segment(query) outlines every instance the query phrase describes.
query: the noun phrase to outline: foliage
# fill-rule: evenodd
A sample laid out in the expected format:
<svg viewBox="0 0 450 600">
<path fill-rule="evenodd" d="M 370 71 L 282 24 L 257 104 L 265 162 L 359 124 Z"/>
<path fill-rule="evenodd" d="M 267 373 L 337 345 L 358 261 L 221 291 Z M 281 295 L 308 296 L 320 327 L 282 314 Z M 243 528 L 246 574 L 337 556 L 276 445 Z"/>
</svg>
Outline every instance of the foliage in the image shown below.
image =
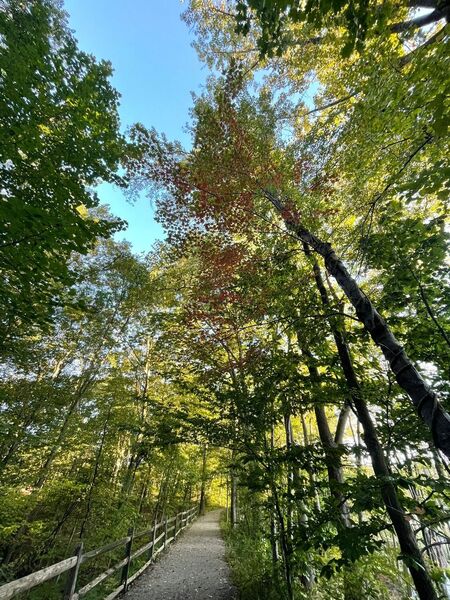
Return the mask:
<svg viewBox="0 0 450 600">
<path fill-rule="evenodd" d="M 93 246 L 97 237 L 109 237 L 120 225 L 120 221 L 95 210 L 99 199 L 90 188 L 101 181 L 122 182 L 117 175 L 117 168 L 126 148 L 125 141 L 119 132 L 118 95 L 109 82 L 112 71 L 110 63 L 96 61 L 93 57 L 79 50 L 66 22 L 66 16 L 53 0 L 36 0 L 26 3 L 19 0 L 9 0 L 3 3 L 0 15 L 0 117 L 3 128 L 0 161 L 2 233 L 0 239 L 2 279 L 0 299 L 2 305 L 1 334 L 5 352 L 17 336 L 47 322 L 67 289 L 76 280 L 76 273 L 68 268 L 68 260 L 72 252 L 85 252 Z"/>
<path fill-rule="evenodd" d="M 108 67 L 78 52 L 56 5 L 38 1 L 25 11 L 16 2 L 3 17 L 12 35 L 22 27 L 37 27 L 30 53 L 41 62 L 46 84 L 38 105 L 58 126 L 30 137 L 33 149 L 62 167 L 64 149 L 72 146 L 65 127 L 98 127 L 113 147 L 105 157 L 93 139 L 80 149 L 82 161 L 52 178 L 47 210 L 70 228 L 79 217 L 83 226 L 54 259 L 41 283 L 47 294 L 21 311 L 20 296 L 14 314 L 31 326 L 14 328 L 16 342 L 2 362 L 0 463 L 3 578 L 12 579 L 61 558 L 82 538 L 89 549 L 122 536 L 133 523 L 138 529 L 195 501 L 228 507 L 224 531 L 233 575 L 243 598 L 403 600 L 415 596 L 428 600 L 444 596 L 448 561 L 448 467 L 365 328 L 323 261 L 297 233 L 302 228 L 323 240 L 323 247 L 342 256 L 363 294 L 370 298 L 446 406 L 449 396 L 448 233 L 445 220 L 448 198 L 447 75 L 448 51 L 439 21 L 427 31 L 418 25 L 398 26 L 416 17 L 404 6 L 386 4 L 376 13 L 365 3 L 308 3 L 308 13 L 287 10 L 293 3 L 192 1 L 185 17 L 196 31 L 199 54 L 216 70 L 191 112 L 192 146 L 188 149 L 143 124 L 134 125 L 125 162 L 131 194 L 144 190 L 151 195 L 168 237 L 143 258 L 134 256 L 127 245 L 97 239 L 115 227 L 85 187 L 112 176 L 125 146 L 116 129 L 116 95 L 107 85 Z M 73 106 L 62 124 L 49 80 L 67 60 L 77 84 L 90 93 Z M 28 162 L 12 169 L 2 164 L 29 210 Z M 82 584 L 110 564 L 105 557 L 81 569 Z M 57 596 L 59 589 L 49 585 L 34 592 L 36 598 Z M 100 80 L 99 109 L 91 114 L 90 96 Z M 26 258 L 14 243 L 14 265 Z M 53 313 L 54 329 L 41 328 L 48 315 Z M 236 11 L 247 34 L 236 32 Z M 320 41 L 303 44 L 320 30 Z M 17 214 L 10 227 L 23 226 Z M 77 208 L 80 196 L 88 214 Z M 10 87 L 11 102 L 20 102 Z"/>
<path fill-rule="evenodd" d="M 312 0 L 302 3 L 297 0 L 249 0 L 236 2 L 236 19 L 238 32 L 247 34 L 256 20 L 260 28 L 258 43 L 261 53 L 272 56 L 275 50 L 280 55 L 292 41 L 292 36 L 286 35 L 289 24 L 305 24 L 311 33 L 310 43 L 320 43 L 322 33 L 325 27 L 343 28 L 346 33 L 342 50 L 342 56 L 349 56 L 354 49 L 362 51 L 367 37 L 400 32 L 409 33 L 411 29 L 434 22 L 449 15 L 448 4 L 436 2 L 423 2 L 419 1 L 398 3 L 385 2 L 380 3 L 363 0 L 350 1 L 334 0 L 323 2 Z M 402 19 L 410 6 L 417 7 L 424 6 L 435 9 L 432 14 L 407 21 Z M 400 21 L 394 20 L 400 16 Z"/>
</svg>

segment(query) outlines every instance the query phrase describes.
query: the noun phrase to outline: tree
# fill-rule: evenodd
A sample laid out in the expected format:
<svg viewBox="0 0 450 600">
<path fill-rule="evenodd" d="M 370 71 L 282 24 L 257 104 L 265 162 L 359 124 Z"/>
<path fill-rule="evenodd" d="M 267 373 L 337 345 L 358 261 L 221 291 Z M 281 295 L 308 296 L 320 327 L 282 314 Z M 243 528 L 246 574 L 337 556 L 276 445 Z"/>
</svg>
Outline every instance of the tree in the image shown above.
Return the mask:
<svg viewBox="0 0 450 600">
<path fill-rule="evenodd" d="M 53 330 L 28 342 L 28 354 L 19 354 L 0 364 L 1 371 L 0 514 L 2 578 L 12 579 L 61 559 L 80 537 L 94 547 L 121 537 L 134 520 L 142 530 L 164 515 L 171 515 L 198 502 L 202 491 L 217 498 L 217 484 L 209 482 L 210 470 L 222 453 L 216 447 L 208 449 L 208 469 L 205 473 L 202 447 L 209 438 L 200 431 L 204 421 L 206 431 L 210 410 L 204 401 L 196 412 L 193 393 L 176 385 L 175 372 L 181 373 L 181 362 L 173 367 L 173 340 L 169 349 L 165 342 L 172 330 L 169 318 L 175 307 L 176 285 L 183 272 L 181 266 L 171 273 L 163 246 L 146 258 L 133 256 L 128 246 L 107 239 L 86 255 L 75 255 L 71 262 L 81 279 L 73 291 L 73 300 L 56 311 Z M 99 565 L 91 565 L 88 575 L 95 575 Z M 42 597 L 50 597 L 50 587 L 42 590 Z"/>
<path fill-rule="evenodd" d="M 236 2 L 236 19 L 238 31 L 245 34 L 257 23 L 259 29 L 258 38 L 258 46 L 262 54 L 273 55 L 274 52 L 282 54 L 286 47 L 297 42 L 295 35 L 289 31 L 289 25 L 298 25 L 308 28 L 310 37 L 307 43 L 316 44 L 321 42 L 324 29 L 341 27 L 346 31 L 342 51 L 343 56 L 349 56 L 354 49 L 362 51 L 367 37 L 384 35 L 392 33 L 406 34 L 443 19 L 450 20 L 450 4 L 445 1 L 416 0 L 394 4 L 389 2 L 379 3 L 360 0 L 347 2 L 335 1 L 325 4 L 317 0 L 310 0 L 304 4 L 296 0 L 248 0 Z M 427 14 L 407 19 L 406 14 L 411 8 L 425 7 L 431 11 Z"/>
<path fill-rule="evenodd" d="M 67 266 L 71 252 L 85 252 L 94 245 L 97 238 L 110 236 L 122 224 L 103 213 L 94 213 L 99 200 L 90 187 L 101 181 L 122 182 L 116 171 L 127 145 L 119 131 L 118 94 L 110 84 L 111 65 L 80 51 L 67 25 L 66 15 L 54 0 L 35 0 L 26 3 L 19 0 L 3 1 L 0 16 L 0 32 L 2 41 L 0 49 L 0 117 L 2 124 L 2 142 L 0 154 L 1 205 L 0 216 L 2 227 L 0 238 L 2 281 L 0 288 L 2 344 L 5 352 L 20 331 L 31 330 L 46 323 L 59 303 L 62 291 L 75 281 L 76 273 Z"/>
<path fill-rule="evenodd" d="M 259 218 L 268 219 L 267 204 L 275 209 L 287 228 L 300 242 L 308 245 L 323 258 L 326 268 L 334 277 L 352 305 L 358 317 L 389 363 L 399 385 L 407 392 L 420 417 L 431 430 L 435 444 L 450 457 L 450 417 L 434 392 L 419 373 L 383 318 L 349 272 L 331 244 L 312 233 L 308 222 L 324 227 L 316 218 L 320 211 L 307 205 L 308 197 L 299 190 L 295 178 L 295 154 L 288 151 L 284 153 L 280 142 L 276 140 L 273 123 L 273 113 L 264 95 L 255 102 L 246 94 L 236 97 L 232 82 L 212 91 L 210 102 L 201 98 L 196 105 L 197 127 L 195 133 L 194 150 L 187 159 L 179 147 L 138 126 L 134 131 L 135 138 L 142 149 L 142 159 L 131 162 L 131 168 L 138 180 L 156 182 L 165 186 L 169 194 L 158 199 L 161 217 L 173 236 L 173 241 L 194 239 L 196 223 L 217 235 L 227 230 L 231 235 L 248 234 Z M 305 209 L 311 215 L 306 219 L 301 216 Z"/>
<path fill-rule="evenodd" d="M 295 147 L 284 144 L 276 132 L 276 112 L 267 93 L 254 98 L 240 87 L 231 74 L 225 81 L 212 83 L 209 93 L 198 100 L 195 108 L 194 147 L 190 154 L 156 134 L 137 127 L 133 133 L 143 155 L 131 165 L 132 173 L 141 184 L 157 182 L 164 190 L 157 198 L 160 218 L 166 226 L 172 243 L 179 253 L 193 253 L 199 257 L 201 284 L 194 314 L 204 320 L 206 333 L 217 330 L 218 343 L 225 349 L 225 334 L 220 331 L 227 319 L 229 304 L 240 317 L 247 310 L 257 319 L 260 315 L 259 297 L 253 289 L 246 294 L 240 293 L 241 278 L 256 268 L 252 249 L 256 247 L 263 256 L 269 244 L 264 227 L 274 236 L 283 234 L 290 240 L 301 241 L 307 257 L 311 249 L 324 259 L 325 266 L 345 293 L 356 314 L 390 363 L 401 387 L 409 391 L 414 403 L 421 409 L 430 400 L 428 417 L 423 418 L 431 428 L 439 447 L 448 453 L 449 417 L 442 405 L 435 415 L 433 394 L 425 381 L 415 371 L 387 325 L 375 310 L 361 287 L 350 275 L 328 241 L 323 241 L 310 231 L 311 226 L 324 233 L 334 223 L 333 212 L 327 209 L 334 182 L 325 175 L 308 178 L 300 186 L 296 174 L 299 161 Z M 395 485 L 384 482 L 391 477 L 389 466 L 351 363 L 349 351 L 338 327 L 331 328 L 347 386 L 348 399 L 363 426 L 367 447 L 384 504 L 388 510 L 421 599 L 437 597 Z M 340 532 L 343 565 L 355 549 L 349 542 L 352 534 L 342 489 L 346 484 L 326 415 L 319 403 L 314 408 L 328 472 L 333 514 L 340 515 L 345 532 Z M 301 337 L 299 343 L 312 385 L 318 390 L 321 381 L 312 351 Z M 235 390 L 244 403 L 256 399 L 252 392 L 258 383 L 247 384 L 246 375 L 236 374 L 233 380 L 246 383 Z M 296 268 L 286 269 L 282 285 L 287 286 L 291 294 L 304 282 L 298 282 Z M 286 584 L 292 593 L 288 542 L 283 548 L 283 564 L 287 567 Z M 284 521 L 279 520 L 281 542 L 286 542 Z M 421 391 L 411 389 L 410 369 Z M 246 371 L 244 363 L 235 358 L 239 371 Z M 437 261 L 442 261 L 436 238 Z M 316 263 L 314 271 L 317 275 L 321 271 Z M 324 286 L 320 283 L 322 302 Z M 229 326 L 231 336 L 236 327 Z M 397 361 L 403 362 L 400 370 Z"/>
</svg>

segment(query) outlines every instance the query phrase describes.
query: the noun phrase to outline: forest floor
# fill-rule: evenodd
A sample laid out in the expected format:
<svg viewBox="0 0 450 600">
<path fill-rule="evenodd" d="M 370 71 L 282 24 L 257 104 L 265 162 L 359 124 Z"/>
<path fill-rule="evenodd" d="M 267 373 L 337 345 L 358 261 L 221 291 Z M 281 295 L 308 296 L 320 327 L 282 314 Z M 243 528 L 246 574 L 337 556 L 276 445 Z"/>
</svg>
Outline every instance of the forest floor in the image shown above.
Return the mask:
<svg viewBox="0 0 450 600">
<path fill-rule="evenodd" d="M 215 510 L 198 519 L 168 550 L 157 563 L 148 569 L 136 582 L 125 596 L 125 600 L 234 600 L 238 597 L 237 592 L 231 583 L 229 568 L 225 561 L 225 547 L 221 535 L 219 524 L 221 510 Z"/>
</svg>

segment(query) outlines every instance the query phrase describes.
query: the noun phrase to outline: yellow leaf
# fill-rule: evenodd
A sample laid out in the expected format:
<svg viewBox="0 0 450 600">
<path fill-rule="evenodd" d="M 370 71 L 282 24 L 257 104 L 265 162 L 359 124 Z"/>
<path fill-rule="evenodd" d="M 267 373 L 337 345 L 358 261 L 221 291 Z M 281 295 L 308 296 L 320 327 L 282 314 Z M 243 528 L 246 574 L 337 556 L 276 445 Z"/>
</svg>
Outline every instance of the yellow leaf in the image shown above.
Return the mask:
<svg viewBox="0 0 450 600">
<path fill-rule="evenodd" d="M 86 219 L 88 216 L 88 210 L 84 204 L 80 204 L 80 205 L 76 207 L 76 210 L 83 219 Z"/>
<path fill-rule="evenodd" d="M 43 124 L 39 124 L 38 127 L 45 135 L 51 135 L 51 129 L 47 126 Z"/>
</svg>

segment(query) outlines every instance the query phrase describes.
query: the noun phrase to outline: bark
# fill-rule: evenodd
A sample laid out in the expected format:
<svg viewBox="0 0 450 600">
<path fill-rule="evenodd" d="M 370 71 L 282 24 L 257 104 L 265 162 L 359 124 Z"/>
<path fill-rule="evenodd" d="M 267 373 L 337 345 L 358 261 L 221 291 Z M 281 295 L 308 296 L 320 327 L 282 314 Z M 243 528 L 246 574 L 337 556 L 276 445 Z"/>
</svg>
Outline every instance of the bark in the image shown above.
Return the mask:
<svg viewBox="0 0 450 600">
<path fill-rule="evenodd" d="M 325 460 L 327 468 L 330 492 L 335 501 L 340 523 L 343 528 L 351 528 L 350 513 L 345 498 L 342 493 L 342 486 L 344 482 L 343 472 L 340 457 L 337 451 L 339 447 L 335 442 L 331 433 L 325 411 L 323 407 L 316 404 L 314 408 L 321 443 L 325 453 Z M 349 581 L 350 572 L 349 568 L 345 568 L 343 572 L 344 600 L 360 600 L 359 595 Z M 320 376 L 318 370 L 313 361 L 313 356 L 309 351 L 302 348 L 302 352 L 307 358 L 307 363 L 308 369 L 312 382 L 317 384 L 320 380 Z"/>
<path fill-rule="evenodd" d="M 349 417 L 350 411 L 350 404 L 347 400 L 339 414 L 334 440 L 337 445 L 341 445 L 342 444 Z"/>
<path fill-rule="evenodd" d="M 228 475 L 227 474 L 226 485 L 226 507 L 225 511 L 226 521 L 227 525 L 229 523 L 229 519 L 230 501 L 230 483 Z"/>
<path fill-rule="evenodd" d="M 238 507 L 237 484 L 237 476 L 233 471 L 231 474 L 231 522 L 232 528 L 235 528 L 238 522 Z"/>
<path fill-rule="evenodd" d="M 377 311 L 370 300 L 364 293 L 349 273 L 341 259 L 337 256 L 330 244 L 322 241 L 302 226 L 298 219 L 287 210 L 277 197 L 266 190 L 266 197 L 278 211 L 284 220 L 286 227 L 296 235 L 300 241 L 307 245 L 324 258 L 326 268 L 333 276 L 355 309 L 357 317 L 363 324 L 375 343 L 379 347 L 390 366 L 400 387 L 407 393 L 423 421 L 431 430 L 435 444 L 445 454 L 450 458 L 450 416 L 439 402 L 436 394 L 424 380 L 413 364 L 387 324 Z"/>
<path fill-rule="evenodd" d="M 279 538 L 283 556 L 283 561 L 288 599 L 293 600 L 294 597 L 293 592 L 293 582 L 291 564 L 291 560 L 292 556 L 288 541 L 287 534 L 285 527 L 284 520 L 281 508 L 275 483 L 271 481 L 272 495 L 275 511 L 278 521 L 280 532 Z"/>
<path fill-rule="evenodd" d="M 341 522 L 344 527 L 350 527 L 349 512 L 346 503 L 341 491 L 344 480 L 341 462 L 338 452 L 338 446 L 333 439 L 326 414 L 322 405 L 315 403 L 314 410 L 320 440 L 325 453 L 325 458 L 331 495 L 333 496 L 336 502 Z M 317 368 L 314 362 L 314 358 L 311 352 L 303 347 L 300 340 L 300 336 L 298 333 L 299 344 L 306 359 L 308 370 L 312 383 L 317 385 L 320 381 L 320 376 Z"/>
<path fill-rule="evenodd" d="M 274 574 L 277 575 L 278 571 L 276 566 L 279 560 L 279 554 L 277 538 L 278 537 L 277 532 L 276 523 L 273 509 L 272 508 L 270 518 L 270 536 L 272 557 L 273 569 Z"/>
<path fill-rule="evenodd" d="M 319 513 L 321 510 L 321 505 L 319 496 L 317 492 L 317 489 L 314 475 L 309 469 L 308 474 L 310 489 L 310 491 L 314 497 L 314 506 Z M 304 442 L 304 446 L 309 446 L 309 438 L 306 424 L 305 417 L 303 412 L 301 412 L 300 417 L 302 428 L 303 438 Z"/>
<path fill-rule="evenodd" d="M 402 552 L 405 558 L 420 599 L 425 600 L 437 600 L 437 595 L 418 546 L 417 541 L 399 500 L 396 487 L 392 482 L 392 475 L 367 405 L 362 396 L 360 385 L 354 370 L 349 349 L 341 330 L 330 319 L 330 324 L 335 341 L 341 365 L 351 398 L 364 432 L 364 439 L 371 459 L 374 472 L 380 483 L 381 494 L 388 514 L 396 532 Z M 322 279 L 320 269 L 315 260 L 313 266 L 316 284 L 324 307 L 329 305 L 328 295 Z M 304 244 L 305 254 L 311 255 L 309 248 Z"/>
<path fill-rule="evenodd" d="M 147 498 L 148 494 L 148 483 L 144 483 L 141 488 L 141 490 L 139 502 L 138 514 L 141 515 L 143 511 L 144 504 Z"/>
<path fill-rule="evenodd" d="M 138 452 L 133 452 L 130 458 L 128 463 L 127 468 L 120 492 L 119 502 L 118 504 L 119 508 L 122 506 L 125 500 L 130 494 L 133 488 L 135 480 L 136 473 L 143 459 L 142 454 L 141 456 Z"/>
<path fill-rule="evenodd" d="M 433 12 L 416 18 L 391 25 L 390 28 L 391 32 L 395 33 L 399 33 L 414 29 L 420 28 L 431 24 L 447 17 L 446 11 L 436 8 Z"/>
<path fill-rule="evenodd" d="M 269 466 L 270 472 L 270 483 L 271 493 L 274 511 L 278 522 L 279 534 L 278 538 L 280 543 L 283 559 L 283 563 L 286 587 L 288 600 L 293 600 L 294 596 L 293 587 L 292 564 L 292 544 L 289 538 L 289 534 L 286 527 L 282 510 L 279 499 L 277 487 L 275 482 L 271 466 Z M 273 452 L 275 444 L 274 443 L 274 426 L 272 423 L 270 441 L 270 450 Z"/>
<path fill-rule="evenodd" d="M 203 447 L 202 456 L 202 464 L 201 485 L 199 507 L 199 511 L 200 515 L 204 515 L 206 510 L 206 480 L 207 458 L 207 446 L 206 443 Z"/>
<path fill-rule="evenodd" d="M 159 486 L 158 494 L 153 513 L 153 521 L 157 523 L 159 514 L 164 515 L 166 512 L 168 494 L 169 478 L 172 473 L 172 468 L 174 460 L 172 456 L 167 470 L 162 476 Z"/>
<path fill-rule="evenodd" d="M 287 534 L 291 552 L 293 549 L 293 519 L 294 515 L 293 494 L 294 490 L 298 491 L 301 489 L 299 469 L 297 465 L 291 466 L 288 462 L 287 485 Z M 295 445 L 293 431 L 291 415 L 287 412 L 284 416 L 286 447 L 289 450 Z M 314 573 L 311 567 L 307 566 L 306 573 L 301 573 L 299 577 L 302 585 L 308 590 L 312 587 L 314 580 Z M 297 528 L 306 527 L 308 520 L 305 511 L 305 507 L 302 501 L 297 509 Z"/>
<path fill-rule="evenodd" d="M 287 518 L 286 523 L 288 542 L 292 546 L 293 532 L 293 506 L 292 497 L 294 486 L 294 470 L 289 460 L 287 466 Z M 291 416 L 289 413 L 285 413 L 284 418 L 286 448 L 289 452 L 292 447 L 293 443 Z"/>
</svg>

